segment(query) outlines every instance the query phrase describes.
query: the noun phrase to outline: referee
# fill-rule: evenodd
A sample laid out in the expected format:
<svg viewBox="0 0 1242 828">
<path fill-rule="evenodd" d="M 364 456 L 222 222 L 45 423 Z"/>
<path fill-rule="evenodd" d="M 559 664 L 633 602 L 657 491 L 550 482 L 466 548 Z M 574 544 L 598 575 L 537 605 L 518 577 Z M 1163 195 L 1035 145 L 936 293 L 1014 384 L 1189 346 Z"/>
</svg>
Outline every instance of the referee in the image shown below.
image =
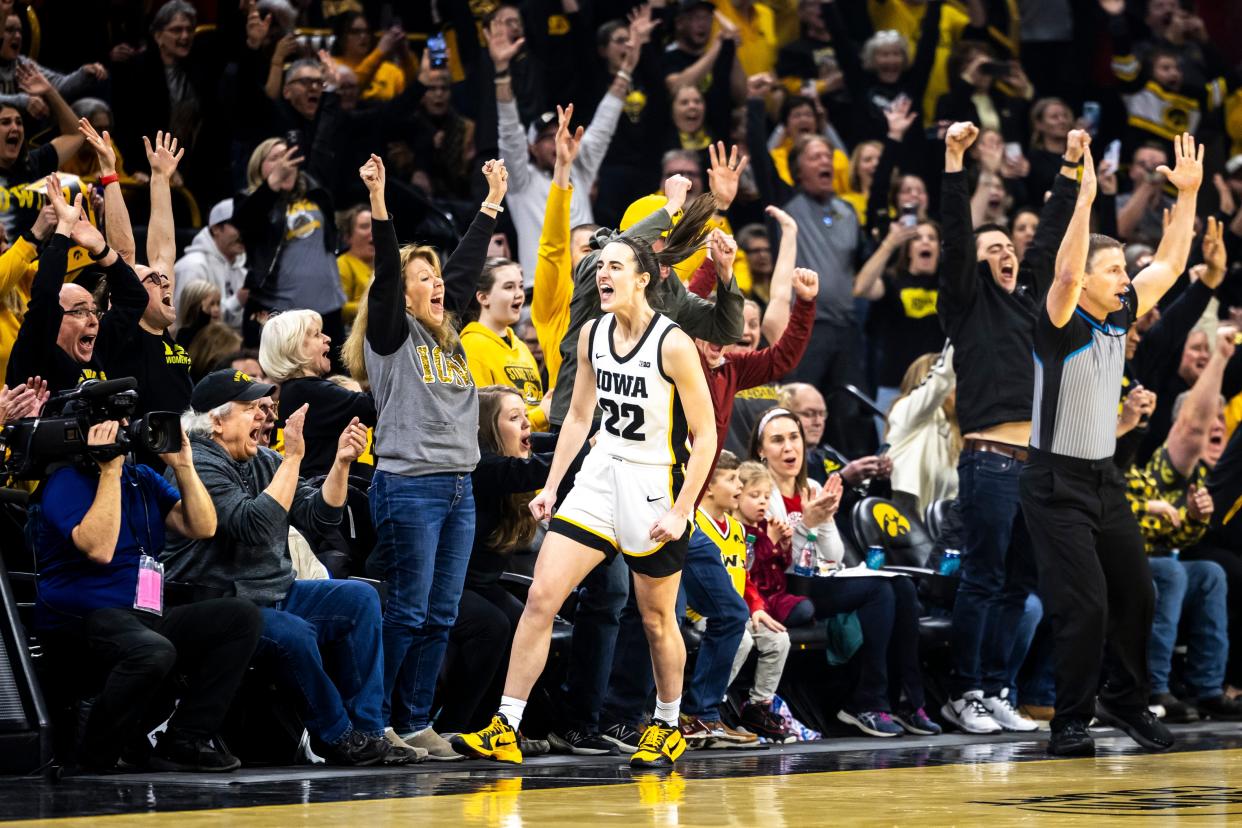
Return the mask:
<svg viewBox="0 0 1242 828">
<path fill-rule="evenodd" d="M 1124 731 L 1148 751 L 1169 749 L 1174 738 L 1148 708 L 1147 648 L 1154 603 L 1152 580 L 1138 526 L 1125 498 L 1123 477 L 1113 463 L 1119 391 L 1124 366 L 1126 333 L 1135 320 L 1154 306 L 1184 270 L 1193 234 L 1196 195 L 1202 178 L 1202 150 L 1188 133 L 1175 140 L 1175 169 L 1158 168 L 1179 191 L 1169 223 L 1151 264 L 1129 280 L 1121 243 L 1089 231 L 1096 178 L 1090 151 L 1085 152 L 1082 182 L 1074 213 L 1057 255 L 1055 276 L 1037 321 L 1035 333 L 1035 376 L 1030 457 L 1020 479 L 1022 506 L 1038 562 L 1040 596 L 1050 614 L 1055 643 L 1056 704 L 1049 753 L 1061 756 L 1094 754 L 1094 744 L 1087 728 L 1093 716 Z M 1105 643 L 1110 651 L 1103 686 L 1100 682 Z"/>
</svg>

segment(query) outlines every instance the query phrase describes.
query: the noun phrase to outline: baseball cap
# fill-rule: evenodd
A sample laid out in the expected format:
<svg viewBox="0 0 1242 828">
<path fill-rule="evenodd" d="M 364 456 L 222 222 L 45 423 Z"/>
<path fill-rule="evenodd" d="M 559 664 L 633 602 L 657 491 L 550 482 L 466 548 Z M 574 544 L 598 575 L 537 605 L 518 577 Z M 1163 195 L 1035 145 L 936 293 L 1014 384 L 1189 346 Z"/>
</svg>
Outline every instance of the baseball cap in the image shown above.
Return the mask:
<svg viewBox="0 0 1242 828">
<path fill-rule="evenodd" d="M 209 226 L 214 226 L 222 223 L 231 221 L 233 214 L 233 198 L 228 198 L 219 202 L 212 207 L 209 216 Z"/>
<path fill-rule="evenodd" d="M 1226 162 L 1225 166 L 1226 174 L 1231 176 L 1242 173 L 1242 154 L 1238 154 L 1233 156 Z"/>
<path fill-rule="evenodd" d="M 528 143 L 533 144 L 537 141 L 541 133 L 550 126 L 555 129 L 558 123 L 557 113 L 549 111 L 542 114 L 534 119 L 528 128 Z"/>
<path fill-rule="evenodd" d="M 271 384 L 257 382 L 244 372 L 231 369 L 221 369 L 210 373 L 201 379 L 193 389 L 191 400 L 191 408 L 198 413 L 204 413 L 228 402 L 250 402 L 271 395 L 277 387 Z"/>
</svg>

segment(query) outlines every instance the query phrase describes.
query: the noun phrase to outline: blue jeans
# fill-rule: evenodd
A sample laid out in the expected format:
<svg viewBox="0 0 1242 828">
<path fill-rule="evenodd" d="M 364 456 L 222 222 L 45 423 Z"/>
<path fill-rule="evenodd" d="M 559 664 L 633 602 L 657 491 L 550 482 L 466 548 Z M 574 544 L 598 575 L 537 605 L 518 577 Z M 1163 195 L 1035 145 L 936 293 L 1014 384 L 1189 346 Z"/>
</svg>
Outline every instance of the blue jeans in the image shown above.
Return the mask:
<svg viewBox="0 0 1242 828">
<path fill-rule="evenodd" d="M 1015 656 L 1014 640 L 1028 595 L 1035 591 L 1036 581 L 1031 545 L 1020 507 L 1019 478 L 1024 464 L 1011 458 L 989 452 L 975 451 L 962 453 L 959 465 L 959 506 L 965 540 L 961 558 L 961 579 L 953 610 L 952 627 L 952 648 L 954 656 L 953 695 L 958 697 L 967 690 L 979 689 L 989 696 L 997 695 L 1009 682 L 1008 665 Z"/>
<path fill-rule="evenodd" d="M 1024 606 L 1024 610 L 1015 633 L 1010 659 L 1007 666 L 1007 686 L 1010 690 L 1009 701 L 1016 707 L 1018 703 L 1018 676 L 1031 648 L 1032 643 L 1043 615 L 1043 606 L 1037 595 L 1033 593 L 1027 596 Z"/>
<path fill-rule="evenodd" d="M 1226 586 L 1224 569 L 1214 562 L 1205 560 L 1183 561 L 1170 557 L 1153 557 L 1149 561 L 1156 593 L 1156 600 L 1152 631 L 1148 647 L 1148 662 L 1152 694 L 1168 693 L 1171 660 L 1180 622 L 1185 617 L 1187 652 L 1185 682 L 1193 699 L 1220 696 L 1225 680 L 1225 667 L 1228 654 Z"/>
<path fill-rule="evenodd" d="M 615 640 L 615 649 L 602 706 L 602 719 L 607 724 L 622 723 L 634 726 L 645 720 L 645 707 L 655 682 L 649 647 L 635 599 L 632 592 L 620 614 L 618 631 Z"/>
<path fill-rule="evenodd" d="M 622 556 L 618 555 L 610 562 L 601 563 L 584 579 L 575 612 L 571 644 L 571 657 L 565 685 L 565 713 L 566 729 L 579 729 L 593 732 L 598 729 L 601 708 L 609 688 L 609 679 L 619 638 L 620 618 L 630 595 L 629 570 Z M 649 676 L 651 669 L 648 647 L 639 622 L 637 646 Z"/>
<path fill-rule="evenodd" d="M 381 711 L 384 696 L 380 603 L 378 593 L 370 585 L 355 581 L 295 581 L 285 598 L 272 607 L 261 608 L 264 625 L 259 646 L 276 654 L 285 675 L 299 690 L 305 705 L 302 712 L 304 725 L 316 737 L 330 743 L 337 741 L 350 727 L 369 735 L 382 735 L 385 726 Z"/>
<path fill-rule="evenodd" d="M 682 592 L 689 606 L 706 618 L 706 629 L 698 651 L 693 674 L 684 694 L 683 710 L 688 714 L 709 722 L 720 721 L 719 705 L 725 694 L 733 662 L 750 616 L 748 607 L 736 588 L 721 558 L 720 549 L 702 531 L 696 531 L 690 539 L 682 580 Z"/>
<path fill-rule="evenodd" d="M 368 494 L 378 542 L 368 567 L 381 573 L 387 584 L 387 601 L 383 615 L 384 719 L 401 734 L 429 727 L 431 706 L 450 631 L 456 619 L 474 537 L 475 509 L 470 475 L 450 473 L 411 477 L 376 471 Z"/>
</svg>

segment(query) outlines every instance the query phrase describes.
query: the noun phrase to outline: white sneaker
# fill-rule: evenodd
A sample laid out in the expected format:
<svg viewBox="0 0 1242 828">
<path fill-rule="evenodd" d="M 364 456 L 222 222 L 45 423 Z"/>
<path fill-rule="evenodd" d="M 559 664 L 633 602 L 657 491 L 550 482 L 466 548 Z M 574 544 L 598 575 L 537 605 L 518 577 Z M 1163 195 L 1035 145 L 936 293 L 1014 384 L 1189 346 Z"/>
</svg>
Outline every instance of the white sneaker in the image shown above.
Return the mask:
<svg viewBox="0 0 1242 828">
<path fill-rule="evenodd" d="M 959 699 L 947 701 L 941 708 L 942 717 L 961 730 L 974 734 L 987 734 L 1000 732 L 1002 728 L 990 714 L 983 702 L 982 690 L 970 690 Z"/>
<path fill-rule="evenodd" d="M 1003 688 L 998 696 L 984 697 L 982 701 L 993 721 L 1006 731 L 1015 732 L 1030 732 L 1039 729 L 1038 723 L 1019 714 L 1013 707 L 1008 698 L 1009 688 Z"/>
</svg>

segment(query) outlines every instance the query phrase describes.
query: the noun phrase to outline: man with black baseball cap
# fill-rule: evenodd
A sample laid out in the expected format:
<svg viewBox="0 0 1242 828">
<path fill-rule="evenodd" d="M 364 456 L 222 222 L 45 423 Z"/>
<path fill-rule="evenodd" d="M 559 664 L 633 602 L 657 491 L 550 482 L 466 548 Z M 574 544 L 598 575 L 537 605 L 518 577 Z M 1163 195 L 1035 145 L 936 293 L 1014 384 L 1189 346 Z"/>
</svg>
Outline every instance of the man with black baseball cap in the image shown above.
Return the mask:
<svg viewBox="0 0 1242 828">
<path fill-rule="evenodd" d="M 256 382 L 241 371 L 225 369 L 210 373 L 193 389 L 191 408 L 182 418 L 198 471 L 220 518 L 215 536 L 199 540 L 171 535 L 162 559 L 171 579 L 209 587 L 228 595 L 246 599 L 259 606 L 264 621 L 259 652 L 272 655 L 302 696 L 302 717 L 318 753 L 341 765 L 404 764 L 424 758 L 426 752 L 388 742 L 381 714 L 383 687 L 380 605 L 376 591 L 362 582 L 342 580 L 296 580 L 288 543 L 290 525 L 309 537 L 321 536 L 340 522 L 347 496 L 349 466 L 366 448 L 367 432 L 355 417 L 341 435 L 335 460 L 321 486 L 314 486 L 298 477 L 306 446 L 302 434 L 307 404 L 285 418 L 284 456 L 258 444 L 274 385 Z M 319 646 L 328 644 L 339 656 L 340 669 L 327 673 Z"/>
</svg>

